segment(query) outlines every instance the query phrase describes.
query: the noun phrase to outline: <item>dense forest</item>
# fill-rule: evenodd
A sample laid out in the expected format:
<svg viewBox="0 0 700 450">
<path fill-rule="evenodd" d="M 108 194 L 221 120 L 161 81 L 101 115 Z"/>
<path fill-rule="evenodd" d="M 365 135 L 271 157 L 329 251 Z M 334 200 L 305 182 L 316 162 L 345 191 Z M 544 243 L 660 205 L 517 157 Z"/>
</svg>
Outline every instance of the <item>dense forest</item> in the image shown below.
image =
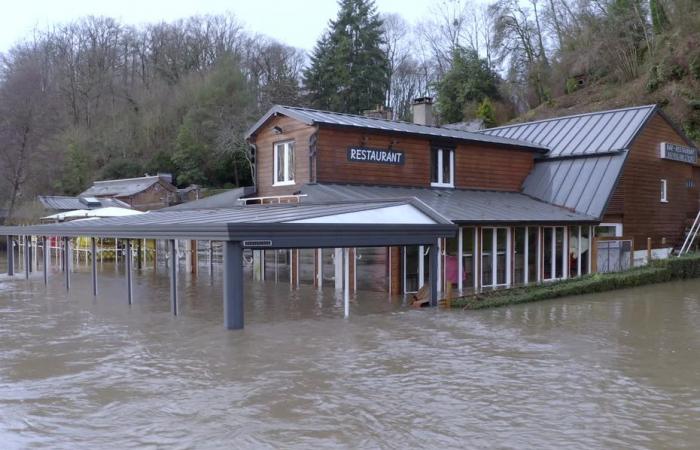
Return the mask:
<svg viewBox="0 0 700 450">
<path fill-rule="evenodd" d="M 700 138 L 700 0 L 497 0 L 487 4 L 463 0 L 437 1 L 425 21 L 410 25 L 398 14 L 380 14 L 372 0 L 339 0 L 338 14 L 319 35 L 318 43 L 310 54 L 246 30 L 243 20 L 231 15 L 193 17 L 185 20 L 135 27 L 107 17 L 88 17 L 35 33 L 0 56 L 0 204 L 12 214 L 40 194 L 77 194 L 95 180 L 172 172 L 178 185 L 197 184 L 210 187 L 229 187 L 253 184 L 253 161 L 243 137 L 244 131 L 272 104 L 302 105 L 352 113 L 383 106 L 391 108 L 395 119 L 410 120 L 411 99 L 426 95 L 435 96 L 438 118 L 442 124 L 480 118 L 489 126 L 513 120 L 635 104 L 660 103 L 694 140 Z"/>
</svg>

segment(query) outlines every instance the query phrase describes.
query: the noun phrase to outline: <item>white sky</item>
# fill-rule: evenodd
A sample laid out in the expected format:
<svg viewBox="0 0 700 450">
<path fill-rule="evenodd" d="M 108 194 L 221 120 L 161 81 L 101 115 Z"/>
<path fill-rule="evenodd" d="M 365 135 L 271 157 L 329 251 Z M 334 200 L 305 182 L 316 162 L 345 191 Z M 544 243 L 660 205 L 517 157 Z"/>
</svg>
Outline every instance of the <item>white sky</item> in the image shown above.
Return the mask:
<svg viewBox="0 0 700 450">
<path fill-rule="evenodd" d="M 337 11 L 336 0 L 138 0 L 37 0 L 21 1 L 3 0 L 0 18 L 0 52 L 5 52 L 17 42 L 31 35 L 33 29 L 44 29 L 51 25 L 63 23 L 88 15 L 115 17 L 124 23 L 135 25 L 153 22 L 170 21 L 198 14 L 234 13 L 246 26 L 249 31 L 268 35 L 288 45 L 311 50 L 330 19 L 335 18 Z M 400 13 L 410 24 L 429 14 L 430 6 L 437 0 L 375 0 L 378 10 L 385 13 Z"/>
</svg>

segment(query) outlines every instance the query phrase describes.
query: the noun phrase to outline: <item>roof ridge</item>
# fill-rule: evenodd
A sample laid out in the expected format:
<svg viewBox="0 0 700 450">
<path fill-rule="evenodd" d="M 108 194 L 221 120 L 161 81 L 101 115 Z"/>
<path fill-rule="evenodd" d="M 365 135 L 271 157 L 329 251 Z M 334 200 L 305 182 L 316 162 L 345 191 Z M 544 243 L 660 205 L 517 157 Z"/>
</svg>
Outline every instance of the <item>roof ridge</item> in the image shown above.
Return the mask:
<svg viewBox="0 0 700 450">
<path fill-rule="evenodd" d="M 490 128 L 483 130 L 476 131 L 474 133 L 487 134 L 491 131 L 504 129 L 552 121 L 583 117 L 587 116 L 607 114 L 608 113 L 613 113 L 625 111 L 635 110 L 650 109 L 655 110 L 658 105 L 654 104 L 646 104 L 648 105 L 643 105 L 620 108 L 582 113 L 536 120 L 499 126 L 499 127 Z"/>
<path fill-rule="evenodd" d="M 431 128 L 437 130 L 444 130 L 461 133 L 468 135 L 476 135 L 483 134 L 479 131 L 470 131 L 446 127 L 441 125 L 433 125 L 423 124 L 401 120 L 388 119 L 376 117 L 367 116 L 360 114 L 355 114 L 304 107 L 283 105 L 275 105 L 279 108 L 284 108 L 302 111 L 313 112 L 336 115 L 338 116 L 358 118 L 365 120 L 369 120 L 386 123 L 411 125 L 421 127 Z M 532 143 L 521 140 L 509 138 L 504 138 L 513 142 L 513 144 L 518 143 L 523 145 L 532 146 Z"/>
<path fill-rule="evenodd" d="M 158 175 L 154 175 L 152 176 L 135 177 L 129 178 L 116 179 L 106 180 L 97 180 L 93 182 L 93 184 L 102 183 L 116 182 L 125 181 L 142 180 L 156 178 L 162 178 Z"/>
</svg>

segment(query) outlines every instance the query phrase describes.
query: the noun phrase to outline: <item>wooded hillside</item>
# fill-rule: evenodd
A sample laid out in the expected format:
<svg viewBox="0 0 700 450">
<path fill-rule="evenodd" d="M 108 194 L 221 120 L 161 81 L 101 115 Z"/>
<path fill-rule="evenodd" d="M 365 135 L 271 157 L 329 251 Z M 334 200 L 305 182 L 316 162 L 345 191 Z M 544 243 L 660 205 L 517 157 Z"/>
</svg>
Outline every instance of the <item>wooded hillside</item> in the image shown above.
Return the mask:
<svg viewBox="0 0 700 450">
<path fill-rule="evenodd" d="M 436 3 L 422 22 L 410 25 L 397 14 L 380 14 L 372 0 L 340 0 L 338 14 L 320 34 L 318 44 L 312 53 L 280 44 L 267 37 L 249 33 L 233 15 L 194 17 L 180 21 L 135 27 L 110 18 L 87 17 L 34 34 L 0 57 L 0 206 L 13 211 L 39 194 L 78 194 L 94 180 L 172 172 L 178 185 L 194 183 L 210 187 L 229 187 L 252 184 L 251 160 L 242 132 L 273 104 L 305 105 L 352 112 L 384 104 L 392 109 L 394 119 L 409 120 L 411 99 L 427 95 L 436 96 L 438 119 L 443 123 L 482 118 L 488 125 L 585 111 L 658 102 L 692 139 L 700 139 L 700 0 L 499 0 L 486 4 L 463 0 L 446 0 Z"/>
</svg>

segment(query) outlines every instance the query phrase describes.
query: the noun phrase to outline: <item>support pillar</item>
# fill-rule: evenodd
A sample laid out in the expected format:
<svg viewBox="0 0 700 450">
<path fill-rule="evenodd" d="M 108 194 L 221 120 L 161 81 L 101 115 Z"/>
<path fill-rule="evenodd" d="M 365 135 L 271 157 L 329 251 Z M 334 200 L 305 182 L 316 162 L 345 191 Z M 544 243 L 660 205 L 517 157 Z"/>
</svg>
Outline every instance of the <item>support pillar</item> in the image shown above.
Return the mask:
<svg viewBox="0 0 700 450">
<path fill-rule="evenodd" d="M 92 284 L 92 288 L 93 296 L 97 296 L 97 265 L 96 240 L 93 236 L 91 239 L 91 253 L 92 257 L 91 260 Z"/>
<path fill-rule="evenodd" d="M 170 287 L 171 312 L 176 316 L 178 315 L 177 281 L 177 272 L 175 264 L 171 264 L 168 268 L 169 269 Z M 175 240 L 169 240 L 168 243 L 170 259 L 173 260 L 176 258 L 176 252 L 177 252 Z"/>
<path fill-rule="evenodd" d="M 344 317 L 347 318 L 349 317 L 349 308 L 350 286 L 350 249 L 344 247 L 343 252 L 343 269 L 344 279 L 343 286 L 344 308 Z"/>
<path fill-rule="evenodd" d="M 48 240 L 44 235 L 42 238 L 42 259 L 43 257 L 42 265 L 44 282 L 45 286 L 48 284 L 48 276 L 49 264 L 50 258 L 48 250 Z"/>
<path fill-rule="evenodd" d="M 29 237 L 25 235 L 24 240 L 24 265 L 25 279 L 29 279 L 31 262 L 30 259 L 30 252 Z"/>
<path fill-rule="evenodd" d="M 128 304 L 132 305 L 132 251 L 131 239 L 126 239 L 126 245 L 125 266 L 127 286 L 127 292 Z"/>
<path fill-rule="evenodd" d="M 439 281 L 438 270 L 439 254 L 439 250 L 438 239 L 432 245 L 430 249 L 429 256 L 430 263 L 429 278 L 431 298 L 430 301 L 431 306 L 435 307 L 438 306 L 438 287 Z"/>
<path fill-rule="evenodd" d="M 7 261 L 8 273 L 7 271 L 8 276 L 14 276 L 14 241 L 13 236 L 7 236 Z"/>
<path fill-rule="evenodd" d="M 334 268 L 335 290 L 343 290 L 343 249 L 335 248 L 334 251 Z"/>
<path fill-rule="evenodd" d="M 69 252 L 70 246 L 70 238 L 64 236 L 63 241 L 63 247 L 64 247 L 62 260 L 64 269 L 65 281 L 66 290 L 70 292 L 70 250 Z"/>
<path fill-rule="evenodd" d="M 244 302 L 242 252 L 241 242 L 227 241 L 224 244 L 224 286 L 223 290 L 224 314 L 224 324 L 227 329 L 243 329 L 244 325 Z"/>
</svg>

